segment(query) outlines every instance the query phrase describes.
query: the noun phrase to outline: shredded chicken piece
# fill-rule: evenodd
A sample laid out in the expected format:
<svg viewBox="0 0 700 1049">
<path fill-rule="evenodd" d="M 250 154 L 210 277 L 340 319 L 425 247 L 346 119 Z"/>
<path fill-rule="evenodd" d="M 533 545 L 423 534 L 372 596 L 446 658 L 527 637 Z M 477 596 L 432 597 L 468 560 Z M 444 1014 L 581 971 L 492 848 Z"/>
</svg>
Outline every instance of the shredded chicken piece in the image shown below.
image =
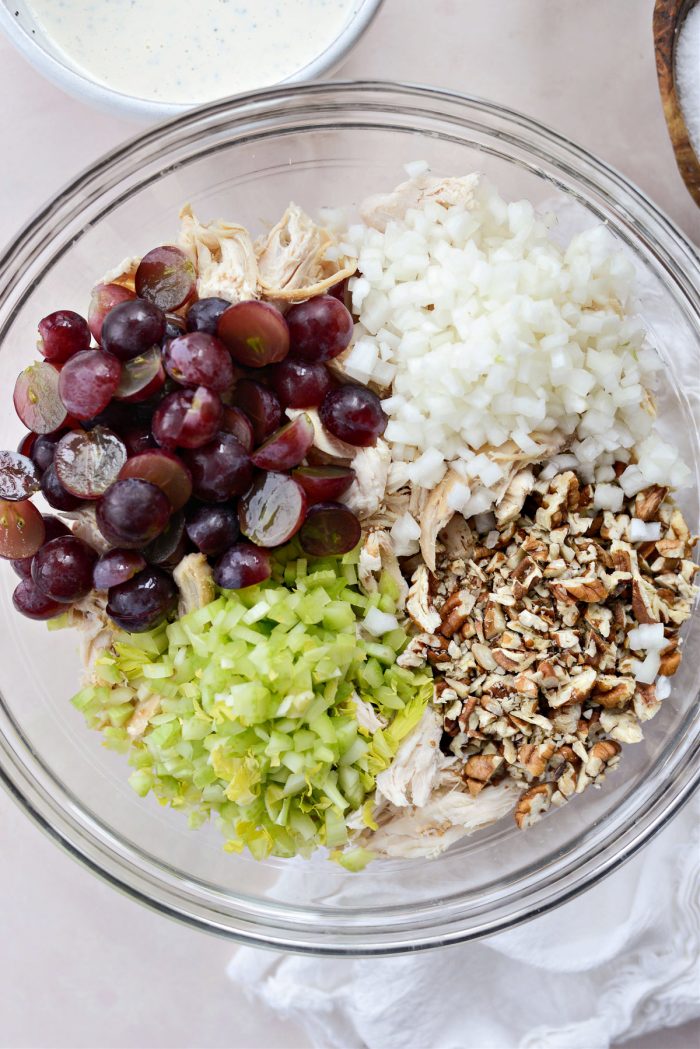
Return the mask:
<svg viewBox="0 0 700 1049">
<path fill-rule="evenodd" d="M 431 571 L 435 571 L 436 561 L 436 545 L 438 536 L 450 521 L 456 511 L 448 505 L 448 497 L 453 487 L 457 484 L 463 484 L 462 478 L 453 470 L 449 470 L 441 482 L 433 489 L 428 498 L 420 521 L 421 525 L 420 548 L 425 562 Z"/>
<path fill-rule="evenodd" d="M 384 798 L 396 807 L 425 805 L 439 781 L 441 771 L 446 760 L 439 747 L 442 731 L 442 717 L 429 706 L 418 725 L 401 743 L 390 766 L 378 775 L 376 781 L 378 800 Z"/>
<path fill-rule="evenodd" d="M 107 284 L 120 284 L 134 291 L 134 282 L 136 271 L 141 261 L 140 257 L 133 256 L 125 258 L 116 266 L 107 271 L 103 276 L 100 283 Z"/>
<path fill-rule="evenodd" d="M 180 591 L 180 601 L 178 607 L 178 615 L 183 616 L 204 606 L 215 599 L 215 587 L 211 569 L 205 556 L 200 553 L 192 553 L 183 558 L 173 572 L 174 579 Z"/>
<path fill-rule="evenodd" d="M 328 230 L 318 225 L 296 204 L 290 203 L 283 216 L 267 235 L 255 241 L 261 293 L 264 298 L 289 303 L 300 302 L 323 293 L 356 271 L 356 260 L 341 259 L 336 262 L 328 258 L 328 249 L 337 247 L 335 239 Z"/>
<path fill-rule="evenodd" d="M 475 797 L 462 791 L 449 789 L 433 794 L 422 807 L 385 810 L 379 817 L 382 821 L 378 829 L 362 836 L 361 844 L 383 857 L 432 858 L 443 852 L 458 840 L 496 822 L 512 810 L 518 791 L 509 784 L 501 784 L 482 791 Z"/>
<path fill-rule="evenodd" d="M 69 626 L 78 628 L 81 632 L 80 647 L 81 660 L 83 667 L 82 679 L 85 686 L 96 683 L 94 675 L 94 668 L 97 660 L 105 652 L 111 648 L 115 631 L 114 625 L 106 614 L 107 594 L 97 591 L 93 591 L 74 605 L 67 613 Z"/>
<path fill-rule="evenodd" d="M 313 447 L 331 459 L 348 462 L 354 459 L 357 453 L 357 448 L 333 436 L 323 426 L 317 411 L 313 409 L 298 409 L 286 408 L 287 415 L 291 420 L 302 414 L 307 414 L 311 419 L 314 429 L 314 442 Z"/>
<path fill-rule="evenodd" d="M 420 629 L 432 635 L 440 627 L 441 621 L 440 615 L 435 609 L 430 592 L 430 579 L 427 567 L 423 565 L 419 565 L 414 572 L 408 598 L 406 604 L 406 609 L 409 615 Z"/>
<path fill-rule="evenodd" d="M 62 512 L 62 516 L 66 517 L 69 521 L 73 534 L 84 541 L 99 553 L 103 554 L 112 549 L 112 545 L 107 541 L 97 524 L 95 507 L 91 503 L 74 511 L 68 512 Z"/>
<path fill-rule="evenodd" d="M 496 506 L 495 511 L 496 522 L 501 525 L 513 520 L 519 515 L 528 494 L 532 491 L 535 481 L 533 470 L 527 467 L 515 473 L 510 480 L 508 486 Z"/>
<path fill-rule="evenodd" d="M 401 184 L 390 193 L 374 195 L 368 198 L 361 207 L 361 218 L 368 225 L 384 233 L 389 222 L 402 219 L 410 208 L 419 208 L 429 201 L 435 201 L 445 207 L 460 205 L 469 208 L 474 200 L 474 192 L 479 180 L 479 174 L 473 173 L 465 176 L 441 178 L 427 174 L 409 180 Z"/>
<path fill-rule="evenodd" d="M 363 700 L 354 692 L 352 697 L 356 710 L 356 716 L 358 724 L 369 732 L 373 733 L 386 727 L 387 721 L 383 718 L 379 716 L 373 706 L 369 703 Z"/>
<path fill-rule="evenodd" d="M 135 705 L 133 714 L 127 723 L 126 728 L 127 734 L 133 739 L 140 737 L 143 735 L 148 725 L 150 718 L 157 713 L 161 705 L 161 697 L 157 695 L 153 695 L 139 702 Z"/>
<path fill-rule="evenodd" d="M 389 446 L 384 440 L 379 439 L 375 446 L 358 449 L 352 461 L 352 467 L 355 472 L 355 480 L 342 500 L 363 520 L 370 517 L 380 509 L 384 498 L 391 458 Z"/>
<path fill-rule="evenodd" d="M 180 212 L 181 226 L 178 245 L 192 258 L 197 274 L 197 291 L 200 298 L 210 297 L 222 297 L 234 303 L 239 301 L 260 298 L 257 261 L 252 240 L 246 228 L 240 225 L 219 220 L 208 223 L 201 223 L 194 214 L 190 205 L 186 204 Z"/>
<path fill-rule="evenodd" d="M 409 589 L 403 575 L 390 537 L 386 531 L 380 529 L 371 532 L 366 535 L 361 548 L 358 568 L 359 580 L 364 590 L 369 593 L 377 592 L 378 586 L 377 576 L 383 571 L 388 573 L 398 586 L 399 594 L 397 602 L 397 609 L 404 610 Z"/>
</svg>

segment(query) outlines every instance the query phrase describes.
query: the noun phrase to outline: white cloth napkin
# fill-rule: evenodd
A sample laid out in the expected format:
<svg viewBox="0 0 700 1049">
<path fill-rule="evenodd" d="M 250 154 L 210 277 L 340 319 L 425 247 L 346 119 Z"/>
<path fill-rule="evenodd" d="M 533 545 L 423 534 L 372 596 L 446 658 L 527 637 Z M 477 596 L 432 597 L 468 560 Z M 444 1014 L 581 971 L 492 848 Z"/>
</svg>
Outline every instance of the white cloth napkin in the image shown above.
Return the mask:
<svg viewBox="0 0 700 1049">
<path fill-rule="evenodd" d="M 515 1049 L 604 1049 L 614 1043 L 700 1017 L 700 799 L 696 797 L 648 847 L 621 869 L 577 899 L 518 928 L 481 941 L 414 955 L 354 960 L 289 956 L 247 948 L 239 949 L 229 965 L 229 976 L 257 1002 L 305 1027 L 312 1044 L 323 1049 Z"/>
</svg>

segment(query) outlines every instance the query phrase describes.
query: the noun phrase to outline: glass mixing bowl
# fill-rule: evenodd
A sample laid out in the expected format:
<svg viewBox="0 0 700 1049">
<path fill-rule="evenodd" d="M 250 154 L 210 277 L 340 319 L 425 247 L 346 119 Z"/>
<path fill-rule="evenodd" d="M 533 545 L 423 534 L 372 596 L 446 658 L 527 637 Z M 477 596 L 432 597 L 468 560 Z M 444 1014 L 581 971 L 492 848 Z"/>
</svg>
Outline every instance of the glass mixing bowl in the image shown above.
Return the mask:
<svg viewBox="0 0 700 1049">
<path fill-rule="evenodd" d="M 105 751 L 68 702 L 77 687 L 79 667 L 75 637 L 20 618 L 11 608 L 12 572 L 3 564 L 0 589 L 3 640 L 0 664 L 0 761 L 4 782 L 21 805 L 55 841 L 110 883 L 169 916 L 248 943 L 298 950 L 346 954 L 402 952 L 475 938 L 513 925 L 571 898 L 629 858 L 680 808 L 700 779 L 700 615 L 684 629 L 686 657 L 662 710 L 645 728 L 645 742 L 626 748 L 621 766 L 600 791 L 591 789 L 523 834 L 509 818 L 471 837 L 436 860 L 377 862 L 360 874 L 348 874 L 326 860 L 264 862 L 224 853 L 215 827 L 190 832 L 182 815 L 137 797 L 128 786 L 126 759 Z M 14 447 L 21 431 L 9 404 L 16 373 L 34 356 L 37 319 L 60 306 L 85 311 L 90 287 L 106 269 L 176 235 L 178 208 L 188 200 L 202 218 L 225 216 L 257 229 L 280 215 L 291 198 L 313 213 L 322 205 L 352 204 L 403 179 L 403 163 L 426 159 L 436 173 L 486 172 L 508 197 L 525 197 L 563 212 L 571 230 L 604 221 L 621 248 L 635 260 L 643 293 L 640 309 L 666 364 L 659 414 L 694 471 L 695 486 L 684 494 L 683 508 L 697 531 L 700 397 L 700 265 L 689 243 L 632 184 L 586 152 L 520 114 L 480 100 L 418 87 L 379 83 L 328 83 L 261 92 L 197 110 L 133 139 L 76 179 L 25 228 L 0 261 L 0 384 L 5 393 L 0 446 Z"/>
</svg>

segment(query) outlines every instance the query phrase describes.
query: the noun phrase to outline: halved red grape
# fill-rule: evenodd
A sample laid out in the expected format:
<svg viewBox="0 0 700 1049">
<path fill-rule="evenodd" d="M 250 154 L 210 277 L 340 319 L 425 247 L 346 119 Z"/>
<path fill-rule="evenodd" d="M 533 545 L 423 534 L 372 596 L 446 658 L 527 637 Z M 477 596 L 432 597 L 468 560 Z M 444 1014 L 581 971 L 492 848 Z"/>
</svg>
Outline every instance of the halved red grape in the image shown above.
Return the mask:
<svg viewBox="0 0 700 1049">
<path fill-rule="evenodd" d="M 59 310 L 45 317 L 40 321 L 38 326 L 39 338 L 37 345 L 39 351 L 46 360 L 56 363 L 64 363 L 74 354 L 90 347 L 90 330 L 85 319 L 75 312 L 70 310 Z"/>
<path fill-rule="evenodd" d="M 105 352 L 98 350 L 87 350 L 74 355 L 63 367 L 59 379 L 59 395 L 68 412 L 78 420 L 88 420 L 99 414 L 109 404 L 119 385 L 121 374 L 121 364 L 116 358 Z"/>
<path fill-rule="evenodd" d="M 222 555 L 214 568 L 213 574 L 215 583 L 222 588 L 230 590 L 240 589 L 259 584 L 269 578 L 271 574 L 271 563 L 269 555 L 263 550 L 251 543 L 241 542 L 233 545 Z"/>
<path fill-rule="evenodd" d="M 348 286 L 348 278 L 345 278 L 329 289 L 328 294 L 342 303 L 346 308 L 350 309 L 351 301 Z"/>
<path fill-rule="evenodd" d="M 351 486 L 356 476 L 354 470 L 348 467 L 332 466 L 301 466 L 293 472 L 293 476 L 302 486 L 306 493 L 309 504 L 338 500 Z"/>
<path fill-rule="evenodd" d="M 356 516 L 348 507 L 336 502 L 317 503 L 310 507 L 299 533 L 299 540 L 303 550 L 310 555 L 319 557 L 344 554 L 354 549 L 361 539 L 361 526 Z"/>
<path fill-rule="evenodd" d="M 102 325 L 101 338 L 102 349 L 123 361 L 143 355 L 152 347 L 160 344 L 165 332 L 166 320 L 164 312 L 151 302 L 139 298 L 117 304 L 106 316 Z"/>
<path fill-rule="evenodd" d="M 224 406 L 222 420 L 220 429 L 235 436 L 246 452 L 250 453 L 254 446 L 254 434 L 253 425 L 247 415 L 239 408 Z"/>
<path fill-rule="evenodd" d="M 161 357 L 161 352 L 158 346 L 154 346 L 144 354 L 126 361 L 122 365 L 122 370 L 119 384 L 114 394 L 115 400 L 135 403 L 143 401 L 158 393 L 164 386 L 166 378 Z"/>
<path fill-rule="evenodd" d="M 200 447 L 213 439 L 219 428 L 223 412 L 223 407 L 219 396 L 201 385 L 195 389 L 185 389 L 177 391 L 165 397 L 154 413 L 152 424 L 152 433 L 160 446 L 171 449 L 176 447 L 193 448 Z"/>
<path fill-rule="evenodd" d="M 165 567 L 175 567 L 182 559 L 187 549 L 187 537 L 185 533 L 185 524 L 183 511 L 174 512 L 164 531 L 147 545 L 142 551 L 146 559 L 150 564 L 161 565 Z"/>
<path fill-rule="evenodd" d="M 66 512 L 73 511 L 82 505 L 82 500 L 66 490 L 59 480 L 54 463 L 52 463 L 44 472 L 41 479 L 41 490 L 45 499 L 53 509 Z"/>
<path fill-rule="evenodd" d="M 174 310 L 184 305 L 194 294 L 196 286 L 196 274 L 192 260 L 178 247 L 170 245 L 153 248 L 142 259 L 135 273 L 135 287 L 137 295 L 155 304 L 163 311 Z"/>
<path fill-rule="evenodd" d="M 14 501 L 25 500 L 40 489 L 40 478 L 39 473 L 33 461 L 29 458 L 16 452 L 0 450 L 0 499 Z"/>
<path fill-rule="evenodd" d="M 100 345 L 103 322 L 106 316 L 114 307 L 122 303 L 136 298 L 135 292 L 119 284 L 106 284 L 102 283 L 95 286 L 92 290 L 88 313 L 88 326 L 96 342 Z"/>
<path fill-rule="evenodd" d="M 324 427 L 334 436 L 354 446 L 368 447 L 374 445 L 386 428 L 388 419 L 381 406 L 381 402 L 377 395 L 367 388 L 353 385 L 343 385 L 328 392 L 319 409 L 319 416 Z"/>
<path fill-rule="evenodd" d="M 306 513 L 307 501 L 303 488 L 287 474 L 268 472 L 259 476 L 239 501 L 239 520 L 241 532 L 255 544 L 262 547 L 275 547 L 289 540 L 301 527 Z"/>
<path fill-rule="evenodd" d="M 183 458 L 192 475 L 193 491 L 195 497 L 205 502 L 222 502 L 241 494 L 248 489 L 253 478 L 253 469 L 250 458 L 233 434 L 220 431 L 213 441 L 199 448 L 183 452 Z"/>
<path fill-rule="evenodd" d="M 0 501 L 0 557 L 13 560 L 33 556 L 41 546 L 45 537 L 45 525 L 41 513 L 30 501 L 17 502 Z"/>
<path fill-rule="evenodd" d="M 227 347 L 235 361 L 243 366 L 257 368 L 276 363 L 284 359 L 289 351 L 289 331 L 284 317 L 273 305 L 255 300 L 236 303 L 223 312 L 218 321 L 217 334 Z"/>
<path fill-rule="evenodd" d="M 234 544 L 239 535 L 238 513 L 230 506 L 217 504 L 198 506 L 186 519 L 186 531 L 189 538 L 200 551 L 208 556 L 220 554 Z"/>
<path fill-rule="evenodd" d="M 50 515 L 42 515 L 44 523 L 44 538 L 42 542 L 45 544 L 58 537 L 72 534 L 70 530 L 64 522 L 57 517 Z M 11 566 L 20 578 L 27 579 L 31 578 L 31 569 L 33 561 L 33 555 L 11 560 Z"/>
<path fill-rule="evenodd" d="M 314 428 L 311 418 L 306 414 L 301 414 L 271 435 L 251 456 L 252 463 L 260 469 L 281 471 L 290 469 L 303 461 L 314 440 Z"/>
<path fill-rule="evenodd" d="M 93 570 L 98 554 L 86 543 L 74 535 L 59 537 L 44 544 L 34 557 L 32 567 L 32 578 L 37 587 L 53 601 L 69 603 L 79 600 L 91 591 L 93 584 Z"/>
<path fill-rule="evenodd" d="M 117 435 L 104 427 L 98 426 L 89 431 L 75 430 L 64 435 L 57 445 L 54 460 L 54 466 L 61 485 L 70 493 L 82 499 L 97 499 L 119 478 L 119 472 L 127 459 L 126 448 Z"/>
<path fill-rule="evenodd" d="M 327 368 L 322 364 L 288 358 L 271 369 L 270 374 L 271 384 L 283 407 L 302 408 L 315 407 L 319 405 L 333 384 Z"/>
<path fill-rule="evenodd" d="M 15 609 L 27 618 L 41 621 L 50 619 L 66 612 L 66 605 L 52 600 L 38 588 L 31 578 L 21 580 L 13 592 L 12 599 Z"/>
<path fill-rule="evenodd" d="M 252 423 L 255 443 L 260 444 L 279 427 L 282 419 L 282 410 L 276 395 L 268 388 L 255 380 L 245 379 L 238 382 L 234 390 L 232 401 L 234 406 L 244 411 Z"/>
<path fill-rule="evenodd" d="M 119 479 L 134 477 L 150 482 L 162 490 L 169 500 L 174 511 L 184 506 L 192 495 L 192 478 L 189 470 L 182 460 L 170 452 L 154 448 L 152 451 L 146 451 L 129 459 L 121 468 Z"/>
<path fill-rule="evenodd" d="M 115 549 L 109 551 L 98 559 L 93 568 L 93 586 L 99 590 L 106 590 L 127 581 L 147 566 L 147 561 L 141 553 L 135 550 L 125 549 Z"/>
<path fill-rule="evenodd" d="M 351 314 L 342 302 L 330 295 L 322 295 L 291 307 L 286 316 L 289 331 L 291 356 L 313 362 L 322 362 L 332 359 L 346 349 L 351 340 L 354 326 Z"/>
<path fill-rule="evenodd" d="M 166 528 L 171 512 L 171 505 L 166 495 L 156 485 L 138 478 L 128 478 L 116 481 L 98 502 L 96 516 L 98 527 L 105 538 L 114 545 L 129 548 L 143 547 Z"/>
<path fill-rule="evenodd" d="M 166 371 L 176 382 L 186 386 L 203 386 L 220 393 L 229 389 L 234 383 L 234 371 L 230 355 L 223 343 L 216 337 L 203 332 L 191 332 L 167 342 L 163 354 L 163 361 Z"/>
<path fill-rule="evenodd" d="M 53 433 L 37 435 L 29 454 L 40 473 L 43 473 L 51 464 L 54 460 L 55 452 L 57 445 L 66 432 L 64 427 Z"/>
<path fill-rule="evenodd" d="M 221 315 L 232 303 L 228 300 L 216 297 L 208 297 L 197 301 L 190 306 L 186 318 L 186 327 L 189 332 L 205 332 L 211 335 L 217 335 L 218 321 Z"/>
<path fill-rule="evenodd" d="M 175 610 L 178 598 L 178 590 L 171 576 L 165 570 L 155 567 L 148 567 L 129 580 L 110 589 L 108 593 L 107 613 L 120 628 L 131 633 L 143 632 L 152 629 Z"/>
<path fill-rule="evenodd" d="M 53 432 L 65 424 L 68 412 L 59 394 L 59 370 L 47 361 L 41 361 L 28 366 L 17 378 L 13 397 L 15 409 L 20 419 L 27 428 L 38 434 L 45 434 Z"/>
</svg>

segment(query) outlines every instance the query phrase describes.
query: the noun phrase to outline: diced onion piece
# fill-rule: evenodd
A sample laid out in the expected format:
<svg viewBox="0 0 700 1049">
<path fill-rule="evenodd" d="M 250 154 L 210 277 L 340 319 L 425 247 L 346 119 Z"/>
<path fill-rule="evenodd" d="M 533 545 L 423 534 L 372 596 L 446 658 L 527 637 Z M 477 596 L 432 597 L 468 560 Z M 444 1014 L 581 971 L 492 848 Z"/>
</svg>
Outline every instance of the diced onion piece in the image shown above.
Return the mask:
<svg viewBox="0 0 700 1049">
<path fill-rule="evenodd" d="M 631 542 L 641 542 L 656 541 L 661 538 L 661 522 L 646 522 L 638 518 L 632 518 L 630 522 L 629 531 L 629 538 Z"/>
<path fill-rule="evenodd" d="M 398 628 L 398 621 L 395 615 L 383 612 L 376 608 L 371 608 L 367 613 L 362 624 L 366 631 L 376 637 L 380 637 L 387 633 Z"/>
</svg>

